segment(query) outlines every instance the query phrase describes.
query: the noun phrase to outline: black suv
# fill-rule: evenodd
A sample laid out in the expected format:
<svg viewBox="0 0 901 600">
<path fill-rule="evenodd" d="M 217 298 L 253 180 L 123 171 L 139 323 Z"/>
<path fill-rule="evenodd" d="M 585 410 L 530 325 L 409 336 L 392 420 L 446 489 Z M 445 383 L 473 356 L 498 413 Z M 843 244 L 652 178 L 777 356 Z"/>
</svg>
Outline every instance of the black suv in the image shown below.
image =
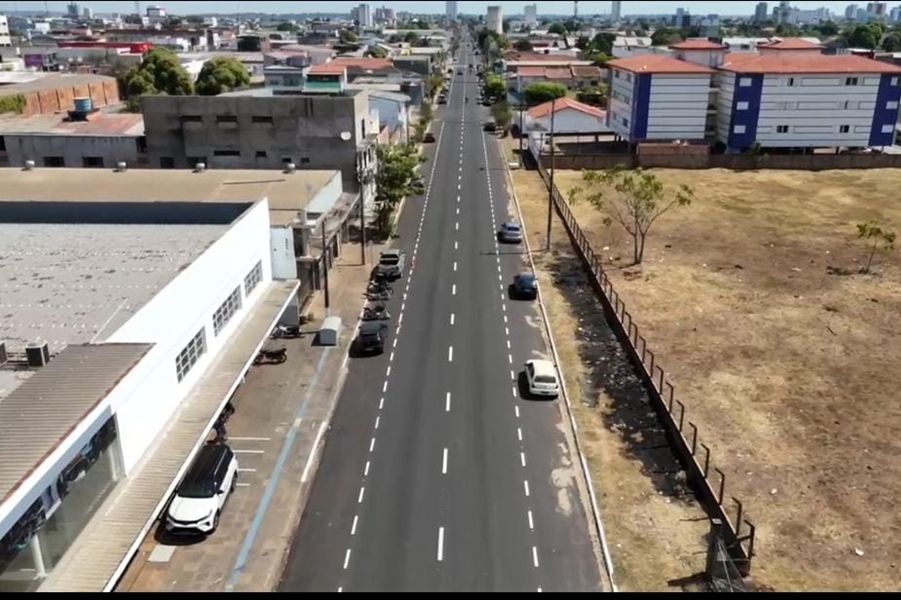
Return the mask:
<svg viewBox="0 0 901 600">
<path fill-rule="evenodd" d="M 383 322 L 377 321 L 363 321 L 360 326 L 359 334 L 357 338 L 357 352 L 359 355 L 380 354 L 384 351 L 388 330 L 388 325 Z"/>
</svg>

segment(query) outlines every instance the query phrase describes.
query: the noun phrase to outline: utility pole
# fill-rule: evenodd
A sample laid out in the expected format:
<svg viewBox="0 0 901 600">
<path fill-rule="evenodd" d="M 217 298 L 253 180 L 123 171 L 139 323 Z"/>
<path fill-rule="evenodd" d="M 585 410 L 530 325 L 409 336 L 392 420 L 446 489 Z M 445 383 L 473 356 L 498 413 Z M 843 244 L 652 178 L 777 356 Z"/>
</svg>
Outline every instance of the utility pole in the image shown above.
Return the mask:
<svg viewBox="0 0 901 600">
<path fill-rule="evenodd" d="M 523 137 L 524 133 L 523 129 L 524 123 L 524 116 L 523 114 L 525 105 L 524 105 L 521 99 L 518 105 L 519 113 L 519 153 L 520 163 L 523 164 L 523 156 L 524 146 Z"/>
<path fill-rule="evenodd" d="M 550 172 L 550 178 L 548 202 L 547 227 L 547 250 L 551 251 L 551 240 L 552 220 L 554 199 L 555 155 L 555 142 L 554 138 L 555 128 L 555 106 L 556 98 L 552 100 L 550 134 L 550 155 L 551 159 Z"/>
<path fill-rule="evenodd" d="M 363 156 L 361 153 L 358 158 L 358 169 L 357 174 L 360 193 L 360 220 L 361 242 L 361 264 L 366 266 L 366 246 L 367 242 L 366 233 L 365 210 L 365 197 L 366 177 L 363 166 Z"/>
<path fill-rule="evenodd" d="M 323 274 L 324 300 L 326 316 L 328 316 L 330 309 L 329 281 L 328 277 L 329 269 L 329 250 L 326 233 L 326 217 L 323 215 L 322 222 L 322 233 L 323 247 L 322 256 Z"/>
</svg>

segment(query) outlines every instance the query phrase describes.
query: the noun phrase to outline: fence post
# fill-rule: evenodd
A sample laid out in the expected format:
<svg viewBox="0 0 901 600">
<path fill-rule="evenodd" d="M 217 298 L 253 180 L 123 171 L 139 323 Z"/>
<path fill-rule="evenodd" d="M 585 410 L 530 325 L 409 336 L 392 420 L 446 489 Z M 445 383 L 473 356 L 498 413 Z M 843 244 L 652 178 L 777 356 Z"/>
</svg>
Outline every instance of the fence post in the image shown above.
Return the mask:
<svg viewBox="0 0 901 600">
<path fill-rule="evenodd" d="M 706 566 L 706 574 L 708 578 L 708 582 L 712 582 L 716 569 L 716 564 L 718 561 L 718 541 L 721 536 L 721 530 L 723 525 L 721 520 L 717 518 L 710 519 L 710 530 L 708 540 L 708 548 Z"/>
<path fill-rule="evenodd" d="M 650 358 L 650 364 L 649 371 L 650 373 L 654 373 L 655 360 L 655 356 L 653 352 L 649 350 Z M 671 407 L 672 401 L 670 404 L 670 409 Z"/>
<path fill-rule="evenodd" d="M 689 425 L 693 430 L 692 442 L 691 451 L 693 457 L 696 453 L 697 436 L 698 432 L 696 425 L 689 421 Z"/>
<path fill-rule="evenodd" d="M 732 497 L 733 502 L 737 505 L 736 527 L 735 534 L 739 538 L 742 525 L 742 521 L 743 505 L 739 500 L 734 497 Z"/>
<path fill-rule="evenodd" d="M 658 367 L 660 372 L 658 390 L 661 391 L 663 390 L 664 381 L 665 373 L 663 369 Z"/>
<path fill-rule="evenodd" d="M 713 469 L 719 474 L 721 478 L 720 482 L 718 498 L 718 504 L 722 507 L 722 499 L 724 492 L 724 488 L 726 476 L 719 468 Z"/>
<path fill-rule="evenodd" d="M 750 531 L 748 536 L 749 540 L 749 546 L 747 555 L 748 557 L 748 564 L 750 568 L 750 563 L 754 553 L 753 553 L 755 538 L 756 531 L 756 527 L 751 522 L 747 521 L 745 522 L 749 527 Z"/>
<path fill-rule="evenodd" d="M 643 365 L 646 361 L 647 350 L 646 339 L 640 336 L 638 338 L 641 342 L 642 347 L 641 358 Z"/>
<path fill-rule="evenodd" d="M 709 447 L 702 443 L 701 447 L 705 449 L 706 453 L 704 461 L 704 478 L 707 479 L 708 473 L 710 455 L 710 451 Z"/>
<path fill-rule="evenodd" d="M 679 431 L 681 432 L 683 428 L 683 421 L 685 412 L 685 408 L 683 403 L 681 401 L 677 400 L 676 402 L 679 406 L 681 410 L 680 409 L 679 426 Z"/>
<path fill-rule="evenodd" d="M 672 411 L 674 399 L 674 386 L 667 381 L 666 384 L 669 390 L 669 401 L 668 410 L 671 415 Z"/>
</svg>

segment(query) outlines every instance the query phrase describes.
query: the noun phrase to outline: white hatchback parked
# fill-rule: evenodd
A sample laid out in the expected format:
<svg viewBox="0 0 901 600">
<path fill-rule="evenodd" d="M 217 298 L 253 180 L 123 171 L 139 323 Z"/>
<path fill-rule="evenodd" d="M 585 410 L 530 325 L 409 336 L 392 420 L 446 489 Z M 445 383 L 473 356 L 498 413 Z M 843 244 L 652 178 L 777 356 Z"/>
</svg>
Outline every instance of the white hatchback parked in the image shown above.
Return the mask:
<svg viewBox="0 0 901 600">
<path fill-rule="evenodd" d="M 536 396 L 558 397 L 559 393 L 559 384 L 556 371 L 552 362 L 546 360 L 534 359 L 525 362 L 525 371 L 529 393 Z"/>
</svg>

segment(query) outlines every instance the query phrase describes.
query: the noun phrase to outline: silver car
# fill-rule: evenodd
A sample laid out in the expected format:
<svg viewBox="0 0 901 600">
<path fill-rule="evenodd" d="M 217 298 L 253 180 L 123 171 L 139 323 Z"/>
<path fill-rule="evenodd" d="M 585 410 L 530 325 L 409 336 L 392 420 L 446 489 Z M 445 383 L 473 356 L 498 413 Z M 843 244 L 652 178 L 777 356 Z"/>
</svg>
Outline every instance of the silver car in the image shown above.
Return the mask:
<svg viewBox="0 0 901 600">
<path fill-rule="evenodd" d="M 523 240 L 523 232 L 521 227 L 518 223 L 512 222 L 506 222 L 502 224 L 498 233 L 498 238 L 501 243 L 521 243 Z"/>
</svg>

